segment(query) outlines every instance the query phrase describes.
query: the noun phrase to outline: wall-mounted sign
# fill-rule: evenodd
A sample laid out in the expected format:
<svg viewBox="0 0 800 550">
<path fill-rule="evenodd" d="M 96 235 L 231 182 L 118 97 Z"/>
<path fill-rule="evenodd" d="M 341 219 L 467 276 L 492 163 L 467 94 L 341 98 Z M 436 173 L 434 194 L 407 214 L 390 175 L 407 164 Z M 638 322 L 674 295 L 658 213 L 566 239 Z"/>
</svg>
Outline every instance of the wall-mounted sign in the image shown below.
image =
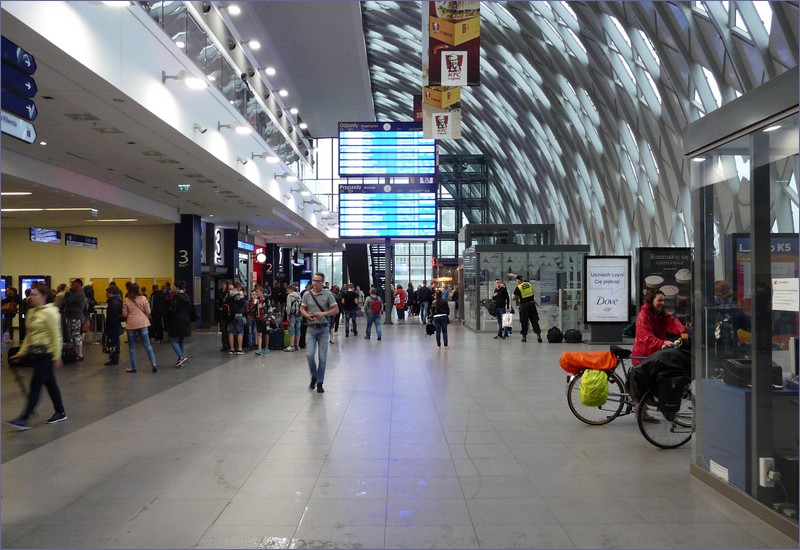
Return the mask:
<svg viewBox="0 0 800 550">
<path fill-rule="evenodd" d="M 65 233 L 65 246 L 75 247 L 90 248 L 94 249 L 98 248 L 98 238 L 96 237 L 86 236 L 69 233 Z"/>
<path fill-rule="evenodd" d="M 339 186 L 339 233 L 341 238 L 398 237 L 436 237 L 436 183 L 430 183 L 392 185 L 370 184 L 345 184 Z"/>
<path fill-rule="evenodd" d="M 431 139 L 423 139 L 422 124 L 411 122 L 339 122 L 339 177 L 400 176 L 434 176 L 437 172 L 436 142 Z"/>
<path fill-rule="evenodd" d="M 586 290 L 584 304 L 584 317 L 587 323 L 629 323 L 630 290 L 631 282 L 630 272 L 631 260 L 629 256 L 584 256 L 584 286 Z"/>
<path fill-rule="evenodd" d="M 31 227 L 30 230 L 30 239 L 32 242 L 43 243 L 48 243 L 61 244 L 61 231 L 43 228 Z"/>
<path fill-rule="evenodd" d="M 637 249 L 638 255 L 638 280 L 639 298 L 637 302 L 638 307 L 642 306 L 644 296 L 648 290 L 661 290 L 665 296 L 665 308 L 684 323 L 690 318 L 692 311 L 692 264 L 693 248 L 661 248 L 641 247 Z"/>
<path fill-rule="evenodd" d="M 6 38 L 2 36 L 0 46 L 0 57 L 2 57 L 2 71 L 0 75 L 2 86 L 0 93 L 0 102 L 3 106 L 1 132 L 29 143 L 33 143 L 37 136 L 35 128 L 29 121 L 33 121 L 38 114 L 36 106 L 33 100 L 38 90 L 35 82 L 32 76 L 35 72 L 37 67 L 33 55 Z"/>
<path fill-rule="evenodd" d="M 213 251 L 214 265 L 219 266 L 224 266 L 224 234 L 223 229 L 219 227 L 215 227 L 214 232 Z"/>
</svg>

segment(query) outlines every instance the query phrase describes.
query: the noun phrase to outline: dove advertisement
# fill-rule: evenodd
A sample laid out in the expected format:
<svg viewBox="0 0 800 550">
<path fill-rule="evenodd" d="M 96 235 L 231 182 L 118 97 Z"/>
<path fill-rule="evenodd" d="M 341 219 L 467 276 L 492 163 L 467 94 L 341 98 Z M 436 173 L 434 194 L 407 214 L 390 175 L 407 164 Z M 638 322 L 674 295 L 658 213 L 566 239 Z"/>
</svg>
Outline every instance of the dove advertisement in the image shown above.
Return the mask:
<svg viewBox="0 0 800 550">
<path fill-rule="evenodd" d="M 586 297 L 584 304 L 585 310 L 584 315 L 587 323 L 629 323 L 630 286 L 631 282 L 630 273 L 631 260 L 629 256 L 586 256 L 584 260 L 584 266 Z"/>
</svg>

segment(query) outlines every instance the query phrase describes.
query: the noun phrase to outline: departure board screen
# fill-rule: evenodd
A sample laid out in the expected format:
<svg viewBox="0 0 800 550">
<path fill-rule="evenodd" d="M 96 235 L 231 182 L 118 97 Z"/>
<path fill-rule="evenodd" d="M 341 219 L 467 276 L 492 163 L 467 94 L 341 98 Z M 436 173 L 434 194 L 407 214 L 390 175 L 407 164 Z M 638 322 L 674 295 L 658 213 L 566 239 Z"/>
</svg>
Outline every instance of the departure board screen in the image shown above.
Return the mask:
<svg viewBox="0 0 800 550">
<path fill-rule="evenodd" d="M 378 184 L 344 184 L 339 186 L 339 234 L 341 238 L 393 238 L 397 237 L 414 238 L 435 238 L 436 228 L 436 185 L 431 178 L 424 178 L 427 182 L 421 183 L 390 185 Z"/>
<path fill-rule="evenodd" d="M 436 143 L 434 139 L 423 139 L 422 122 L 339 122 L 339 177 L 404 176 L 434 176 L 437 170 Z"/>
</svg>

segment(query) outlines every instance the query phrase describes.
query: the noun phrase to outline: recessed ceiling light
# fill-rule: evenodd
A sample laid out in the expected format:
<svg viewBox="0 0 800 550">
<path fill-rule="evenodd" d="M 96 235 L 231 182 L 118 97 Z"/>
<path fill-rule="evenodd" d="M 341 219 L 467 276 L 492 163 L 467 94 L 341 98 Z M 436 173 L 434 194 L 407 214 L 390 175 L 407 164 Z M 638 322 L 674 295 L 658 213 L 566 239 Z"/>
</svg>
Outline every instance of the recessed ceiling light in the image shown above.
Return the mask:
<svg viewBox="0 0 800 550">
<path fill-rule="evenodd" d="M 281 97 L 287 97 L 289 94 L 288 90 L 284 89 L 280 89 L 278 93 Z"/>
<path fill-rule="evenodd" d="M 265 68 L 264 71 L 267 76 L 273 76 L 276 74 L 276 70 L 275 68 L 270 66 L 270 67 Z"/>
<path fill-rule="evenodd" d="M 260 42 L 257 40 L 251 40 L 246 44 L 253 50 L 258 50 L 262 47 L 261 46 Z"/>
<path fill-rule="evenodd" d="M 241 8 L 237 5 L 231 5 L 227 7 L 228 11 L 230 14 L 235 16 L 240 14 L 241 12 Z"/>
<path fill-rule="evenodd" d="M 299 113 L 299 109 L 295 107 L 294 107 L 290 109 L 290 113 L 294 115 L 297 115 Z"/>
<path fill-rule="evenodd" d="M 308 125 L 304 122 L 302 122 L 298 124 L 299 128 L 304 130 L 308 128 Z"/>
<path fill-rule="evenodd" d="M 775 126 L 771 126 L 763 130 L 763 132 L 771 132 L 777 130 L 781 128 L 781 125 L 773 125 Z"/>
</svg>

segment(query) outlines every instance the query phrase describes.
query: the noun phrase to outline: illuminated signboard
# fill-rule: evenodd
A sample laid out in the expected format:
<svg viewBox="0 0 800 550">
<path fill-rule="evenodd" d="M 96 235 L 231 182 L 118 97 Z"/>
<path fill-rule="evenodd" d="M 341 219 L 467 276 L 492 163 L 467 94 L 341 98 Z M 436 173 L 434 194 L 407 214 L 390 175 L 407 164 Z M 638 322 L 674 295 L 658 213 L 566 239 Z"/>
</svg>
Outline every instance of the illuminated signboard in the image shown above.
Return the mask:
<svg viewBox="0 0 800 550">
<path fill-rule="evenodd" d="M 423 139 L 422 123 L 416 122 L 400 123 L 396 122 L 339 122 L 339 177 L 404 176 L 434 176 L 437 170 L 436 143 L 434 139 Z"/>
<path fill-rule="evenodd" d="M 394 185 L 372 184 L 347 184 L 339 186 L 339 234 L 341 238 L 369 238 L 380 237 L 431 238 L 436 236 L 436 184 L 432 182 L 432 178 L 422 178 L 429 181 L 423 183 Z"/>
</svg>

